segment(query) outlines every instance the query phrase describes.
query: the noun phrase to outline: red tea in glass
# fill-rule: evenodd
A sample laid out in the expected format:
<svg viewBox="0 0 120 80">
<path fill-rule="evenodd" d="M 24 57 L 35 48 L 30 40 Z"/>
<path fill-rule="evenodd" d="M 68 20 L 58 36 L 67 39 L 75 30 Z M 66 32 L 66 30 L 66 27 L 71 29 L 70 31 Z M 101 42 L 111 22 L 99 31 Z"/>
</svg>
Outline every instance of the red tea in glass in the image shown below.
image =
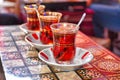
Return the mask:
<svg viewBox="0 0 120 80">
<path fill-rule="evenodd" d="M 39 15 L 41 16 L 39 17 L 41 22 L 41 28 L 40 37 L 40 41 L 44 44 L 52 44 L 53 42 L 53 37 L 52 32 L 50 26 L 50 25 L 54 23 L 58 23 L 59 22 L 62 15 L 61 13 L 57 12 L 44 12 L 44 14 L 43 15 Z"/>
<path fill-rule="evenodd" d="M 76 49 L 75 44 L 75 40 L 76 34 L 78 30 L 78 27 L 77 29 L 76 24 L 68 23 L 60 23 L 56 24 L 52 24 L 51 27 L 53 34 L 53 54 L 56 61 L 56 62 L 61 63 L 70 63 L 73 59 L 74 58 Z"/>
<path fill-rule="evenodd" d="M 27 27 L 29 30 L 38 31 L 40 30 L 40 23 L 38 17 L 37 11 L 41 12 L 39 11 L 43 12 L 44 8 L 45 8 L 44 5 L 39 5 L 39 8 L 37 5 L 33 4 L 31 5 L 27 5 L 24 7 L 26 11 L 27 15 Z"/>
</svg>

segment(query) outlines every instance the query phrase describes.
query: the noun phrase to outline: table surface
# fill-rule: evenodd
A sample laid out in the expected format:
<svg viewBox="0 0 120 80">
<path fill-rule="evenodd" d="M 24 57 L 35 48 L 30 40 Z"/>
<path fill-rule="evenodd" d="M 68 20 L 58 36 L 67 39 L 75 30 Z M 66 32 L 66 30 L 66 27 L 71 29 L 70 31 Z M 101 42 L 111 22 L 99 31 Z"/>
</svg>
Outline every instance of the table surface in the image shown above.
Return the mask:
<svg viewBox="0 0 120 80">
<path fill-rule="evenodd" d="M 71 71 L 60 71 L 56 69 L 53 67 L 51 67 L 43 62 L 36 56 L 37 57 L 33 56 L 32 57 L 28 56 L 29 51 L 30 52 L 36 54 L 38 54 L 38 51 L 27 43 L 24 39 L 24 38 L 26 34 L 19 29 L 18 26 L 19 25 L 14 26 L 1 26 L 0 29 L 0 54 L 3 67 L 5 74 L 6 80 L 46 80 L 120 80 L 120 58 L 108 50 L 97 44 L 88 37 L 82 33 L 80 32 L 78 32 L 76 39 L 76 46 L 79 47 L 86 49 L 92 52 L 94 58 L 91 62 L 84 65 L 81 68 L 77 70 Z"/>
</svg>

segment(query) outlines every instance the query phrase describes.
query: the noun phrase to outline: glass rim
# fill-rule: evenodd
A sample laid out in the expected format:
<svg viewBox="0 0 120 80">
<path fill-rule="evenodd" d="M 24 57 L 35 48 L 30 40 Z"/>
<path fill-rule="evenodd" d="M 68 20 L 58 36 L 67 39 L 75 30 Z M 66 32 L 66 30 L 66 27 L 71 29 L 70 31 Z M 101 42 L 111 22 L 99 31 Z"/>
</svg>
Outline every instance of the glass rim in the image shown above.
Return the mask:
<svg viewBox="0 0 120 80">
<path fill-rule="evenodd" d="M 60 29 L 59 26 L 63 25 L 67 27 L 71 27 L 66 25 L 72 25 L 72 27 L 74 27 L 74 30 L 71 31 L 74 31 L 75 29 L 75 31 L 79 29 L 80 28 L 76 25 L 78 24 L 67 22 L 60 22 L 58 23 L 54 23 L 50 25 L 51 30 L 59 30 Z M 72 29 L 73 29 L 73 28 L 72 28 Z"/>
<path fill-rule="evenodd" d="M 60 25 L 63 24 L 61 25 L 65 24 L 69 24 L 73 25 L 77 27 L 77 24 L 68 22 L 61 22 L 57 23 L 54 23 L 49 26 L 51 27 L 56 25 Z"/>
<path fill-rule="evenodd" d="M 61 18 L 62 14 L 61 12 L 49 11 L 43 12 L 43 15 L 39 15 L 41 16 L 60 16 Z M 49 15 L 44 15 L 47 14 Z"/>
<path fill-rule="evenodd" d="M 36 4 L 32 4 L 30 5 L 25 5 L 24 8 L 27 9 L 38 9 L 35 7 L 30 7 L 31 5 L 36 6 L 38 6 Z M 38 7 L 39 10 L 39 8 L 42 9 L 40 8 L 44 9 L 45 7 L 45 5 L 41 5 L 41 3 Z"/>
</svg>

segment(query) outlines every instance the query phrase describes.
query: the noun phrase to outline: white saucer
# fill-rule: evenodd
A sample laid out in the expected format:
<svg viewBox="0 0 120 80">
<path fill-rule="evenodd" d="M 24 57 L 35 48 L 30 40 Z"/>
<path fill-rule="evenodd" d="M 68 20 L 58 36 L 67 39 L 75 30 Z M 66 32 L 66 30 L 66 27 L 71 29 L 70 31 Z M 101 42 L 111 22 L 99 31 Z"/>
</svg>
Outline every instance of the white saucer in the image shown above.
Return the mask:
<svg viewBox="0 0 120 80">
<path fill-rule="evenodd" d="M 25 24 L 21 24 L 19 27 L 22 31 L 26 33 L 26 34 L 31 33 L 39 32 L 39 30 L 37 31 L 29 30 L 27 27 L 27 23 L 23 23 Z"/>
<path fill-rule="evenodd" d="M 41 33 L 29 33 L 29 34 L 25 36 L 25 41 L 27 42 L 32 46 L 40 50 L 54 46 L 52 44 L 46 45 L 47 44 L 42 44 L 40 40 L 39 35 Z"/>
<path fill-rule="evenodd" d="M 78 69 L 83 65 L 90 62 L 93 58 L 93 57 L 92 53 L 87 50 L 86 50 L 82 48 L 78 48 L 77 46 L 76 51 L 76 53 L 75 57 L 72 62 L 73 63 L 67 64 L 60 64 L 56 63 L 55 59 L 54 58 L 52 53 L 51 48 L 47 48 L 43 50 L 38 53 L 38 57 L 44 62 L 51 66 L 54 66 L 57 70 L 66 71 Z"/>
</svg>

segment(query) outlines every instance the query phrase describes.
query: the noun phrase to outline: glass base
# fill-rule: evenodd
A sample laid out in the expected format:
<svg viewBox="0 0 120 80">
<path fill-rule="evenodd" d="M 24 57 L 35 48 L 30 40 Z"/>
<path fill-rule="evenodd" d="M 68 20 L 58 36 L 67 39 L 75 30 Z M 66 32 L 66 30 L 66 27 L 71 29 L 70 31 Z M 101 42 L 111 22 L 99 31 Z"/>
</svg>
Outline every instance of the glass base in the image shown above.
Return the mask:
<svg viewBox="0 0 120 80">
<path fill-rule="evenodd" d="M 71 64 L 73 62 L 71 61 L 56 61 L 56 63 L 61 64 Z"/>
</svg>

